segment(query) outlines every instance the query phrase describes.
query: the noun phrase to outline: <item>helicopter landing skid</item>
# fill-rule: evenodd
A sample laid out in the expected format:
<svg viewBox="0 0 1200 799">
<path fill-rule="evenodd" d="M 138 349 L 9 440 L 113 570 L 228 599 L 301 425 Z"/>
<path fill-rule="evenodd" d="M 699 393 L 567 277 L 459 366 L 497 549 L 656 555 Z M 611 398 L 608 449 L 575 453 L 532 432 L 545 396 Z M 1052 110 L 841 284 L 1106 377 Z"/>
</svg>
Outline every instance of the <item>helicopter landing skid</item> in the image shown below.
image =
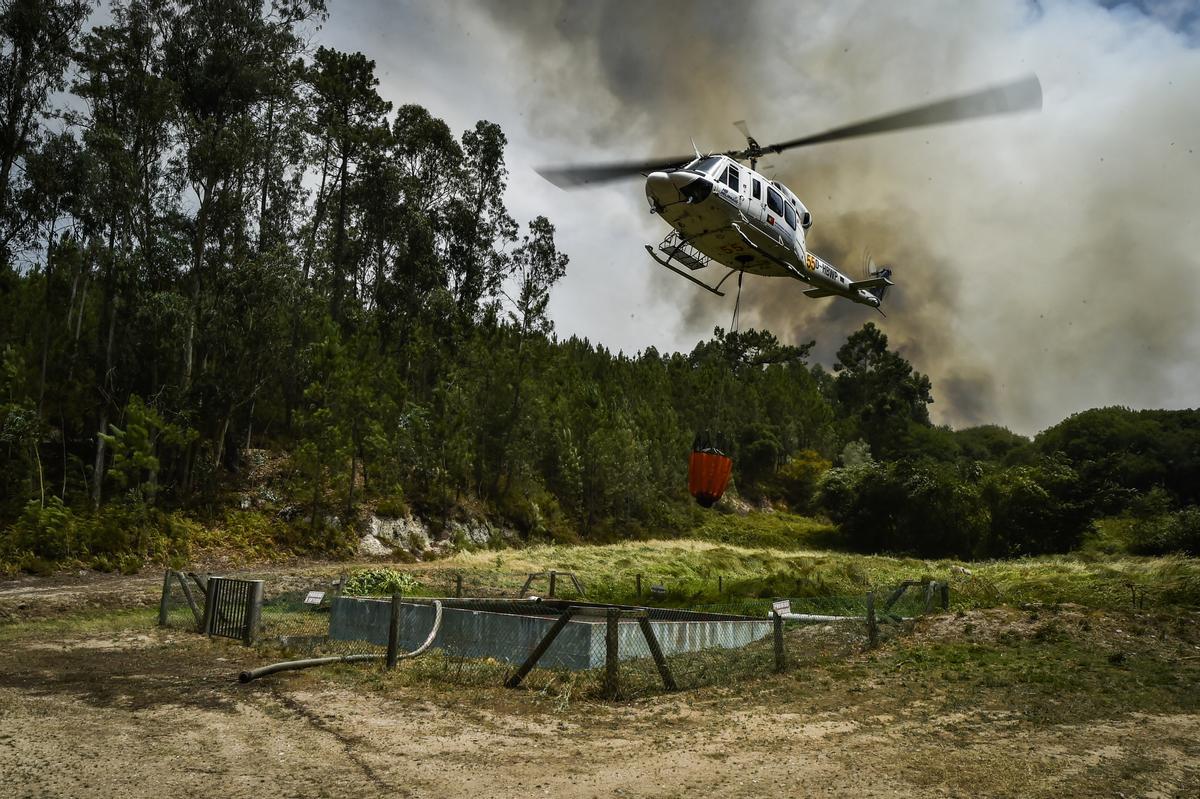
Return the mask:
<svg viewBox="0 0 1200 799">
<path fill-rule="evenodd" d="M 652 259 L 660 265 L 714 294 L 718 296 L 725 296 L 725 293 L 719 290 L 720 285 L 731 275 L 737 270 L 732 270 L 726 275 L 718 283 L 716 287 L 710 286 L 698 279 L 671 264 L 669 258 L 665 260 L 656 254 L 651 245 L 645 245 L 645 249 Z"/>
</svg>

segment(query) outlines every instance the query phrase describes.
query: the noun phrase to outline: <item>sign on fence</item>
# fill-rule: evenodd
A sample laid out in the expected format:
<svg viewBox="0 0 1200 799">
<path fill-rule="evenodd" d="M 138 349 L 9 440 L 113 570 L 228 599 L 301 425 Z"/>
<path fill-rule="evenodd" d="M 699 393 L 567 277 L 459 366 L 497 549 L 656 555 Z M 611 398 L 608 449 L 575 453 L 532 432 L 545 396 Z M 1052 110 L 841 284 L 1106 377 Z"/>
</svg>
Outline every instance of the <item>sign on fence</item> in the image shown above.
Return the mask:
<svg viewBox="0 0 1200 799">
<path fill-rule="evenodd" d="M 781 615 L 791 614 L 791 610 L 790 599 L 776 600 L 772 604 L 773 613 Z"/>
<path fill-rule="evenodd" d="M 309 591 L 304 599 L 304 604 L 311 605 L 319 605 L 323 600 L 326 592 L 318 591 Z"/>
</svg>

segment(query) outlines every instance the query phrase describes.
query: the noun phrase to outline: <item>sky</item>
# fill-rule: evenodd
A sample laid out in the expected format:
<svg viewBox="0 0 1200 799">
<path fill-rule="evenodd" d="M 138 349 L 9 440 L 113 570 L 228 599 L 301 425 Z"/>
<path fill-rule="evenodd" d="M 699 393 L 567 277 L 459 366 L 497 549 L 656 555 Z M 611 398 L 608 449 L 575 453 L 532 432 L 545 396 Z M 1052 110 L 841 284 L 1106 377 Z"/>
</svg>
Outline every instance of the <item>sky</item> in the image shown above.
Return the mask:
<svg viewBox="0 0 1200 799">
<path fill-rule="evenodd" d="M 459 133 L 483 118 L 499 123 L 509 138 L 507 206 L 519 223 L 546 214 L 571 262 L 549 305 L 558 336 L 577 335 L 630 355 L 648 348 L 685 351 L 731 321 L 734 297 L 716 298 L 655 266 L 642 247 L 659 242 L 670 228 L 648 212 L 640 177 L 565 193 L 539 177 L 536 166 L 657 156 L 735 148 L 744 142 L 731 122 L 744 118 L 759 142 L 777 141 L 1035 73 L 1043 86 L 1043 111 L 847 141 L 776 155 L 759 164 L 796 193 L 815 215 L 808 246 L 857 277 L 866 254 L 895 271 L 883 318 L 869 308 L 834 299 L 811 300 L 788 278 L 746 278 L 741 304 L 740 326 L 767 329 L 788 343 L 815 341 L 814 360 L 829 365 L 847 336 L 871 320 L 933 385 L 932 419 L 956 427 L 993 422 L 1030 435 L 1082 409 L 1109 405 L 1184 408 L 1200 402 L 1200 0 L 1075 0 L 756 2 L 418 0 L 330 0 L 330 16 L 315 41 L 344 50 L 360 50 L 376 62 L 381 94 L 395 105 L 419 102 Z"/>
</svg>

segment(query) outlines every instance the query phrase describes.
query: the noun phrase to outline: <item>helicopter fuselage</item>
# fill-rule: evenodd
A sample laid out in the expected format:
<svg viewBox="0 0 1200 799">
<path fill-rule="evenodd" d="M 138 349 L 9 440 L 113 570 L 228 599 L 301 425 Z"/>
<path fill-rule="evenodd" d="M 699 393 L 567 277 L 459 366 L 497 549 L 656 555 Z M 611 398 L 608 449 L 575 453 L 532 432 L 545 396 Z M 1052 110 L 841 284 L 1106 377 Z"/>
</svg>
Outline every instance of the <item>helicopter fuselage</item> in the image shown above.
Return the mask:
<svg viewBox="0 0 1200 799">
<path fill-rule="evenodd" d="M 669 255 L 678 247 L 691 247 L 705 258 L 683 258 L 685 264 L 691 271 L 704 267 L 708 258 L 734 270 L 767 277 L 792 277 L 813 287 L 805 292 L 810 297 L 837 296 L 878 309 L 882 298 L 882 289 L 891 284 L 886 275 L 855 282 L 826 261 L 805 248 L 805 233 L 812 223 L 811 213 L 785 185 L 775 182 L 723 155 L 700 158 L 676 170 L 652 172 L 646 179 L 646 194 L 652 210 L 675 229 L 677 245 L 659 247 Z"/>
</svg>

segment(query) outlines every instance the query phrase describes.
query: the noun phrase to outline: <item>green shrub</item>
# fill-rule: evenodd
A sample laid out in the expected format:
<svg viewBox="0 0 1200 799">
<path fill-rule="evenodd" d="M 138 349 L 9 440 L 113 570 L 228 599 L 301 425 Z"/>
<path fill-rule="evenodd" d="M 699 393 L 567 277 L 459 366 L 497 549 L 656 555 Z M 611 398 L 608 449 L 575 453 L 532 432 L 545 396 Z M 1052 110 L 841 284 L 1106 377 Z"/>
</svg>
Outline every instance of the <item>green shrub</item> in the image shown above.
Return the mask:
<svg viewBox="0 0 1200 799">
<path fill-rule="evenodd" d="M 827 471 L 818 484 L 818 502 L 832 520 L 840 525 L 849 544 L 858 549 L 873 552 L 911 552 L 925 557 L 970 555 L 987 531 L 989 516 L 976 485 L 960 475 L 954 467 L 943 463 L 901 461 L 887 464 L 873 462 Z"/>
<path fill-rule="evenodd" d="M 802 511 L 811 509 L 818 482 L 823 474 L 831 468 L 832 463 L 812 449 L 801 451 L 792 456 L 778 471 L 776 475 L 785 498 L 792 508 Z"/>
<path fill-rule="evenodd" d="M 1139 554 L 1159 554 L 1182 553 L 1195 556 L 1200 554 L 1200 508 L 1193 506 L 1176 512 L 1163 514 L 1151 518 L 1135 520 L 1131 526 L 1132 550 Z"/>
<path fill-rule="evenodd" d="M 1017 466 L 993 472 L 982 481 L 982 495 L 990 514 L 989 533 L 976 551 L 977 556 L 1007 557 L 1066 552 L 1078 547 L 1090 521 L 1087 505 L 1074 500 L 1079 480 L 1073 469 L 1063 463 L 1047 459 L 1036 465 Z"/>
<path fill-rule="evenodd" d="M 389 518 L 403 518 L 411 515 L 411 509 L 401 493 L 397 487 L 390 494 L 379 501 L 376 506 L 376 515 Z"/>
<path fill-rule="evenodd" d="M 344 593 L 352 595 L 390 595 L 396 593 L 411 594 L 420 588 L 419 583 L 409 574 L 385 568 L 373 568 L 357 572 L 350 577 L 344 588 Z"/>
<path fill-rule="evenodd" d="M 79 522 L 74 513 L 57 496 L 51 496 L 44 506 L 37 500 L 27 503 L 21 515 L 0 540 L 0 549 L 18 556 L 28 554 L 35 560 L 54 562 L 80 557 L 84 552 Z"/>
</svg>

